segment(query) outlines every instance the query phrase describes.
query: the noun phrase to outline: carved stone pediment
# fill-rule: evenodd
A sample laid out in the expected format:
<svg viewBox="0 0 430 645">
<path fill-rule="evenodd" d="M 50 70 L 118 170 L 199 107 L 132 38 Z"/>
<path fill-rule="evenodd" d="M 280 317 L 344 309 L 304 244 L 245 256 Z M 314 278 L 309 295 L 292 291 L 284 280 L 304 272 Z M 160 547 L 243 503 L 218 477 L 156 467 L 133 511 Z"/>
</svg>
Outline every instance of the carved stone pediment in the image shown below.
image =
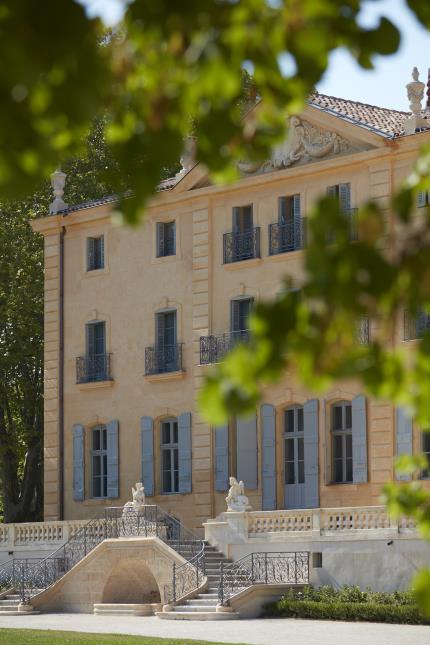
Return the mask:
<svg viewBox="0 0 430 645">
<path fill-rule="evenodd" d="M 365 150 L 364 146 L 355 145 L 336 133 L 320 129 L 308 122 L 294 115 L 289 121 L 289 127 L 286 140 L 274 148 L 270 159 L 263 162 L 238 162 L 238 169 L 246 175 L 272 171 L 315 161 L 320 159 Z"/>
</svg>

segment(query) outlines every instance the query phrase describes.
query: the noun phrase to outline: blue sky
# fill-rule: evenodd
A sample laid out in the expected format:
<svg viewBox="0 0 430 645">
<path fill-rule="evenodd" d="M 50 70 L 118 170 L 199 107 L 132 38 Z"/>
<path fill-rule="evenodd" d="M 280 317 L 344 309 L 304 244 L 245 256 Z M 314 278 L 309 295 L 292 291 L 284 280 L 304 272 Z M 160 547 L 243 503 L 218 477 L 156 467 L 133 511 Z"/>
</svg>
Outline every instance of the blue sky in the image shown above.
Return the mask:
<svg viewBox="0 0 430 645">
<path fill-rule="evenodd" d="M 362 70 L 346 51 L 338 50 L 332 54 L 328 71 L 316 88 L 323 93 L 373 104 L 407 111 L 409 110 L 405 86 L 411 79 L 411 70 L 416 65 L 420 72 L 420 79 L 427 83 L 427 71 L 430 66 L 430 32 L 421 27 L 407 7 L 405 0 L 368 0 L 364 5 L 360 18 L 364 24 L 370 25 L 376 22 L 380 14 L 387 15 L 400 29 L 402 36 L 401 46 L 398 53 L 389 57 L 376 57 L 374 61 L 375 69 L 371 71 Z M 86 6 L 89 15 L 99 15 L 109 24 L 115 23 L 121 16 L 125 2 L 121 0 L 78 0 Z M 430 0 L 421 0 L 426 3 Z"/>
</svg>

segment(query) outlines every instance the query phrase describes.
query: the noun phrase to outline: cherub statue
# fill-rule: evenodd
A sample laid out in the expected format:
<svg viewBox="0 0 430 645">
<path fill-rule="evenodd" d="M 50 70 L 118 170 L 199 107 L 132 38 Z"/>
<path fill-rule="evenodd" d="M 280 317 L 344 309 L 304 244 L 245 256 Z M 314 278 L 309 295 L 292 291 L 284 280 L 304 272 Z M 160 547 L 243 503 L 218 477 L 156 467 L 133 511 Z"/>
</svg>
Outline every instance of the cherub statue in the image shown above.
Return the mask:
<svg viewBox="0 0 430 645">
<path fill-rule="evenodd" d="M 238 482 L 235 477 L 229 477 L 230 488 L 228 494 L 226 498 L 227 506 L 227 511 L 246 511 L 251 509 L 248 498 L 245 494 L 245 489 L 243 481 Z"/>
<path fill-rule="evenodd" d="M 132 487 L 132 491 L 133 505 L 134 508 L 137 512 L 141 510 L 144 505 L 145 507 L 145 497 L 144 486 L 140 481 L 135 484 L 136 488 Z"/>
</svg>

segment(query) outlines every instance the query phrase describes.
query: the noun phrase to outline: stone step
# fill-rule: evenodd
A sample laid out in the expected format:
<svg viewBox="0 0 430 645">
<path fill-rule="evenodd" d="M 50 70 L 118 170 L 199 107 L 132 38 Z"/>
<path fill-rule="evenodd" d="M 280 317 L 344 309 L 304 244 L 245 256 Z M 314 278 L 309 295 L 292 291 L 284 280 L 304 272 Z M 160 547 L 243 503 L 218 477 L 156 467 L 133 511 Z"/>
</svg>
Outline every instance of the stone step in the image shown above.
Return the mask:
<svg viewBox="0 0 430 645">
<path fill-rule="evenodd" d="M 161 611 L 162 606 L 161 603 L 148 604 L 124 603 L 94 603 L 93 613 L 96 615 L 123 615 L 146 616 L 152 615 L 157 611 Z"/>
<path fill-rule="evenodd" d="M 212 599 L 217 600 L 218 596 L 218 594 L 215 590 L 214 592 L 210 592 L 199 594 L 197 595 L 195 599 L 197 600 L 200 599 Z"/>
<path fill-rule="evenodd" d="M 216 605 L 214 602 L 213 604 L 204 606 L 198 605 L 186 604 L 188 605 L 180 605 L 173 607 L 173 611 L 178 612 L 199 612 L 203 611 L 208 612 L 216 612 Z"/>
<path fill-rule="evenodd" d="M 216 606 L 217 602 L 217 598 L 202 596 L 202 595 L 199 597 L 185 600 L 183 605 L 190 606 L 199 606 L 203 605 Z"/>
<path fill-rule="evenodd" d="M 4 597 L 5 600 L 20 600 L 20 595 L 18 594 L 9 594 Z"/>
<path fill-rule="evenodd" d="M 239 618 L 239 614 L 235 612 L 209 612 L 205 611 L 197 612 L 175 611 L 169 612 L 157 612 L 157 617 L 166 620 L 193 620 L 208 621 L 233 620 Z"/>
<path fill-rule="evenodd" d="M 9 610 L 1 611 L 1 616 L 20 616 L 33 615 L 40 614 L 40 612 L 35 610 L 31 611 L 18 611 L 18 609 L 14 610 L 15 611 Z"/>
</svg>

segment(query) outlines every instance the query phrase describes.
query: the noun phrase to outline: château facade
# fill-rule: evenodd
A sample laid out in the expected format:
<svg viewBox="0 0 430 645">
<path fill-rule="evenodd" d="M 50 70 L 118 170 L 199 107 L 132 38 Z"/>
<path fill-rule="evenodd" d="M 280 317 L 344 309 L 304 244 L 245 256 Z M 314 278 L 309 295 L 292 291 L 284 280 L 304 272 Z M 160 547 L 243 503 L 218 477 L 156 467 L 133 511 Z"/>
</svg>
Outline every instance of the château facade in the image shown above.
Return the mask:
<svg viewBox="0 0 430 645">
<path fill-rule="evenodd" d="M 365 398 L 359 383 L 339 382 L 321 397 L 294 382 L 287 372 L 278 384 L 265 388 L 263 401 L 252 417 L 232 419 L 226 427 L 209 427 L 199 415 L 196 399 L 205 375 L 232 345 L 247 339 L 249 315 L 255 302 L 280 295 L 285 275 L 299 288 L 303 277 L 303 257 L 306 244 L 306 214 L 317 199 L 328 192 L 336 196 L 351 225 L 351 244 L 355 237 L 355 210 L 370 197 L 385 210 L 387 227 L 394 226 L 389 208 L 389 198 L 410 172 L 422 145 L 430 142 L 430 128 L 405 135 L 405 113 L 315 93 L 300 116 L 291 118 L 288 136 L 265 164 L 240 164 L 241 178 L 231 185 L 213 186 L 200 164 L 187 166 L 174 178 L 161 183 L 138 229 L 117 227 L 111 220 L 115 197 L 64 208 L 31 224 L 45 238 L 45 520 L 89 518 L 101 515 L 105 506 L 123 506 L 135 481 L 143 482 L 148 503 L 158 504 L 193 529 L 224 510 L 230 475 L 244 481 L 247 496 L 254 510 L 377 506 L 382 483 L 394 479 L 395 455 L 423 451 L 430 455 L 430 439 L 403 411 L 386 402 Z M 392 345 L 417 342 L 421 325 L 406 325 L 401 318 Z M 378 330 L 378 320 L 362 320 L 357 342 L 367 342 Z M 428 196 L 423 194 L 417 207 L 428 204 Z"/>
</svg>

